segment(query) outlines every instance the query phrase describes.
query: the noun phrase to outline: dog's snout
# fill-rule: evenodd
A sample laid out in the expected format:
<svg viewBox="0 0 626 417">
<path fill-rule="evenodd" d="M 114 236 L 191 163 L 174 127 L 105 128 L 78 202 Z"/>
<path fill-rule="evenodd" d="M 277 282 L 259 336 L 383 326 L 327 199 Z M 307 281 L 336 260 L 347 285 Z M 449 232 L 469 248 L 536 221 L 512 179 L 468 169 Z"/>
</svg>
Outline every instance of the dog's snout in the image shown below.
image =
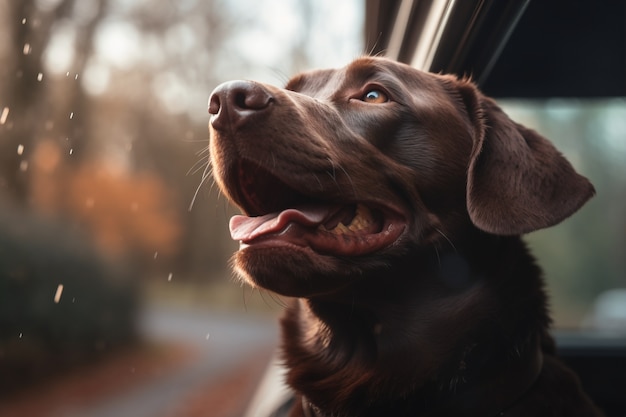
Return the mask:
<svg viewBox="0 0 626 417">
<path fill-rule="evenodd" d="M 254 115 L 269 108 L 274 98 L 266 88 L 257 83 L 249 81 L 231 81 L 222 84 L 213 91 L 210 97 L 208 110 L 211 115 L 211 124 L 215 129 L 220 130 L 225 128 L 230 125 L 237 127 Z"/>
</svg>

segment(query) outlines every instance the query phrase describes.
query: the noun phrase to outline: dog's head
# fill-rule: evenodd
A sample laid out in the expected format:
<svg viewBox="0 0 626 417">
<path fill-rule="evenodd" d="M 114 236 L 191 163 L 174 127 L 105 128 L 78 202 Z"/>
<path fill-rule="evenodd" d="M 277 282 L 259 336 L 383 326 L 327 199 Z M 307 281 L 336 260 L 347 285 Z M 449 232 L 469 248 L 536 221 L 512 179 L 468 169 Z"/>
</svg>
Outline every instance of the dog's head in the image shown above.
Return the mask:
<svg viewBox="0 0 626 417">
<path fill-rule="evenodd" d="M 511 121 L 492 100 L 482 95 L 470 81 L 449 76 L 426 73 L 383 58 L 360 58 L 342 69 L 313 71 L 293 77 L 283 89 L 253 82 L 237 81 L 219 85 L 210 97 L 210 149 L 215 179 L 225 195 L 244 212 L 230 220 L 231 236 L 242 244 L 234 259 L 236 268 L 250 283 L 285 295 L 309 297 L 333 292 L 386 265 L 392 260 L 417 249 L 452 243 L 469 229 L 496 235 L 516 235 L 553 225 L 576 211 L 594 192 L 592 185 L 574 169 L 544 137 Z"/>
</svg>

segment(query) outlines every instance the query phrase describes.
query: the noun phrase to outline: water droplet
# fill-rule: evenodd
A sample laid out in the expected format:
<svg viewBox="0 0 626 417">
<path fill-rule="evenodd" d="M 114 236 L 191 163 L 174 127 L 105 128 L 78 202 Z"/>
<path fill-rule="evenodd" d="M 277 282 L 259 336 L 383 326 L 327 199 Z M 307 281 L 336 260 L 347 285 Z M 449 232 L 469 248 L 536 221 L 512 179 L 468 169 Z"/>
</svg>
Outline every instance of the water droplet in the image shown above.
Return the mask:
<svg viewBox="0 0 626 417">
<path fill-rule="evenodd" d="M 2 112 L 0 115 L 0 125 L 6 124 L 5 123 L 8 117 L 10 109 L 8 108 L 10 107 L 4 107 Z"/>
<path fill-rule="evenodd" d="M 72 155 L 73 154 L 73 150 L 71 147 L 69 150 L 69 154 Z"/>
<path fill-rule="evenodd" d="M 157 250 L 154 254 L 153 258 L 156 259 L 157 259 L 158 255 L 158 251 Z"/>
<path fill-rule="evenodd" d="M 24 145 L 20 144 L 19 144 L 17 148 L 17 153 L 18 155 L 22 155 L 24 150 Z"/>
<path fill-rule="evenodd" d="M 168 282 L 171 282 L 173 275 L 173 273 L 169 273 L 168 278 Z"/>
<path fill-rule="evenodd" d="M 59 284 L 56 291 L 54 298 L 54 302 L 58 304 L 61 298 L 63 291 L 64 287 L 63 284 Z"/>
<path fill-rule="evenodd" d="M 41 73 L 38 73 L 37 77 L 37 81 L 41 82 L 43 79 L 43 73 L 39 72 Z"/>
<path fill-rule="evenodd" d="M 23 18 L 21 22 L 23 25 L 26 24 L 27 20 L 26 18 Z"/>
<path fill-rule="evenodd" d="M 76 73 L 74 79 L 77 80 L 78 80 L 79 75 L 77 74 Z"/>
<path fill-rule="evenodd" d="M 22 339 L 23 335 L 23 334 L 21 331 L 19 334 L 19 339 Z"/>
<path fill-rule="evenodd" d="M 25 55 L 29 55 L 31 52 L 31 45 L 29 43 L 25 43 L 23 49 L 23 54 Z"/>
<path fill-rule="evenodd" d="M 74 115 L 74 112 L 71 112 L 69 116 L 69 119 L 73 119 Z"/>
</svg>

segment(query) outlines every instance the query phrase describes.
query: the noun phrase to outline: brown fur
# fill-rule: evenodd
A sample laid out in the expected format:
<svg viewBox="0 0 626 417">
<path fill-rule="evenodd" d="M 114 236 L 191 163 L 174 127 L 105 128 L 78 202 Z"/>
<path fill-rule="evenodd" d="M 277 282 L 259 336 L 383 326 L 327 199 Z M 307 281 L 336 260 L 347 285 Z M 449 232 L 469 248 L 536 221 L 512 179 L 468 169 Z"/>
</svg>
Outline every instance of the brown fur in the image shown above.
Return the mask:
<svg viewBox="0 0 626 417">
<path fill-rule="evenodd" d="M 511 121 L 492 100 L 482 95 L 469 80 L 427 73 L 381 58 L 360 58 L 343 69 L 314 71 L 294 77 L 284 89 L 251 82 L 230 82 L 217 87 L 210 100 L 211 155 L 215 178 L 223 192 L 248 216 L 259 216 L 309 204 L 336 205 L 361 203 L 372 209 L 379 228 L 364 236 L 331 236 L 295 221 L 247 243 L 233 256 L 236 269 L 248 283 L 294 298 L 282 319 L 284 356 L 288 383 L 304 401 L 297 401 L 292 416 L 414 416 L 455 415 L 560 416 L 601 414 L 581 390 L 577 378 L 555 358 L 541 272 L 518 235 L 556 224 L 576 211 L 594 192 L 592 185 L 574 169 L 544 137 Z M 377 104 L 362 101 L 370 90 L 381 90 L 390 100 Z M 327 239 L 339 250 L 316 250 L 317 241 Z"/>
</svg>

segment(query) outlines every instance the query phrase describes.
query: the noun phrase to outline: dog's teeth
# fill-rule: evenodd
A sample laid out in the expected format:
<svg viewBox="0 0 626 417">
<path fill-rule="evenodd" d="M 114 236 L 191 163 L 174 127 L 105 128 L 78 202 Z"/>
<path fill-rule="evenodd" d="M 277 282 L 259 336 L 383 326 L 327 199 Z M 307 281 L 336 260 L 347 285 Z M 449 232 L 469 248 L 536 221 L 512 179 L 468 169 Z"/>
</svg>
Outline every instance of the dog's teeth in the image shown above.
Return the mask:
<svg viewBox="0 0 626 417">
<path fill-rule="evenodd" d="M 335 228 L 330 231 L 336 234 L 343 234 L 348 233 L 351 229 L 343 224 L 344 223 L 339 223 Z"/>
<path fill-rule="evenodd" d="M 374 220 L 371 212 L 365 205 L 357 204 L 355 215 L 349 224 L 345 225 L 341 222 L 331 229 L 327 229 L 324 225 L 320 225 L 321 230 L 338 235 L 353 233 L 368 229 Z"/>
<path fill-rule="evenodd" d="M 359 204 L 357 205 L 356 214 L 352 221 L 348 227 L 352 231 L 358 231 L 363 230 L 369 227 L 373 220 L 372 212 L 365 206 Z"/>
</svg>

